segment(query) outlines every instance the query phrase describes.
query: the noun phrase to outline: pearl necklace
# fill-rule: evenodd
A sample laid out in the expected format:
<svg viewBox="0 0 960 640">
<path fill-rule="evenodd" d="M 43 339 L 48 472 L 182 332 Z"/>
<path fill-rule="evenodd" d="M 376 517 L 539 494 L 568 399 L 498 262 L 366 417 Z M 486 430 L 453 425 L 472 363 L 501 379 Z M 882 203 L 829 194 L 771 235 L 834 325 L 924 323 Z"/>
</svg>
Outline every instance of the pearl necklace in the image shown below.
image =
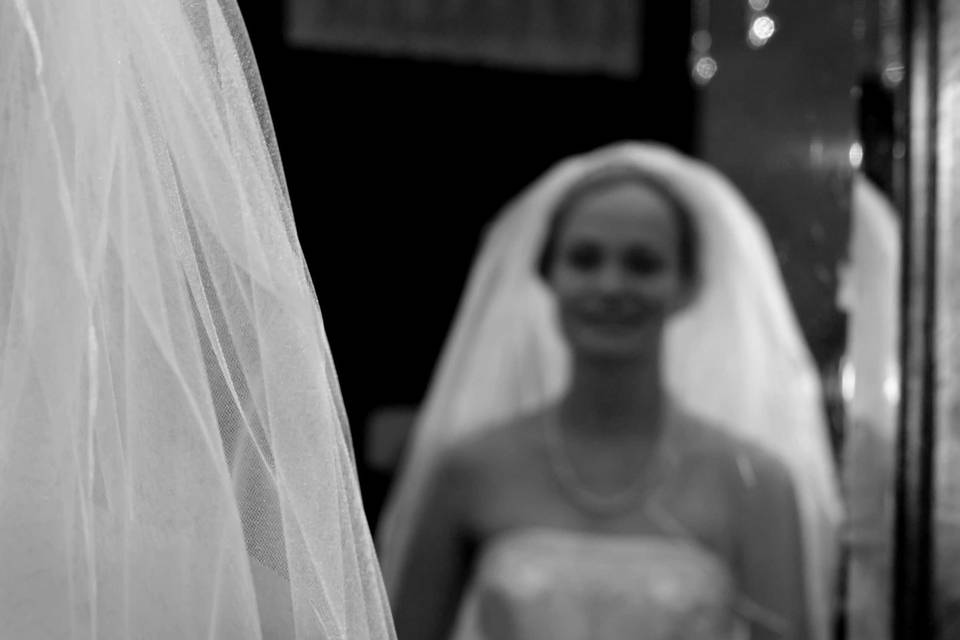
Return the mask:
<svg viewBox="0 0 960 640">
<path fill-rule="evenodd" d="M 584 509 L 598 516 L 608 517 L 622 513 L 635 506 L 652 487 L 657 475 L 675 461 L 675 454 L 666 447 L 666 429 L 661 435 L 644 462 L 642 471 L 626 486 L 613 492 L 599 492 L 584 484 L 572 461 L 562 435 L 559 418 L 555 413 L 553 419 L 547 418 L 543 421 L 544 434 L 551 469 L 560 488 L 576 503 Z"/>
</svg>

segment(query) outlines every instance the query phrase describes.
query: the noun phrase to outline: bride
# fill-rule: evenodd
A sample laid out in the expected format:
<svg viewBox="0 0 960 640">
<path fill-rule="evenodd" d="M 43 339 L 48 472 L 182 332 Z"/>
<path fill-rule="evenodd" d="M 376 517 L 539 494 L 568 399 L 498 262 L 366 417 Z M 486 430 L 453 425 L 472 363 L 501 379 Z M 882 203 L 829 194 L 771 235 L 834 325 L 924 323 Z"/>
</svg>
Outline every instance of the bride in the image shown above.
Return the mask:
<svg viewBox="0 0 960 640">
<path fill-rule="evenodd" d="M 54 639 L 171 638 L 385 640 L 395 636 L 361 504 L 340 393 L 317 302 L 299 245 L 270 119 L 239 11 L 232 0 L 3 0 L 0 4 L 0 637 Z"/>
<path fill-rule="evenodd" d="M 382 529 L 383 562 L 400 639 L 643 639 L 826 638 L 838 502 L 815 370 L 791 311 L 769 243 L 758 221 L 733 187 L 712 169 L 670 150 L 649 144 L 620 144 L 562 162 L 509 206 L 486 239 Z"/>
</svg>

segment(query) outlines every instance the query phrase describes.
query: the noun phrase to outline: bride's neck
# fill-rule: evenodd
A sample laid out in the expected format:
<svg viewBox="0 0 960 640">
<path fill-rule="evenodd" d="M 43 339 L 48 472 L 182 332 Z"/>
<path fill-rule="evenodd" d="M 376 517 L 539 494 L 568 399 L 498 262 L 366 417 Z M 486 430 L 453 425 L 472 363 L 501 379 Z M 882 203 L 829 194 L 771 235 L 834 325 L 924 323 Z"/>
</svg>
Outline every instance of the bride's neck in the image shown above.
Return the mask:
<svg viewBox="0 0 960 640">
<path fill-rule="evenodd" d="M 666 404 L 659 354 L 651 358 L 649 354 L 645 357 L 618 361 L 575 360 L 571 385 L 560 406 L 560 420 L 564 429 L 598 437 L 622 435 L 627 433 L 652 436 L 659 430 Z M 637 430 L 644 430 L 646 434 L 638 434 Z"/>
</svg>

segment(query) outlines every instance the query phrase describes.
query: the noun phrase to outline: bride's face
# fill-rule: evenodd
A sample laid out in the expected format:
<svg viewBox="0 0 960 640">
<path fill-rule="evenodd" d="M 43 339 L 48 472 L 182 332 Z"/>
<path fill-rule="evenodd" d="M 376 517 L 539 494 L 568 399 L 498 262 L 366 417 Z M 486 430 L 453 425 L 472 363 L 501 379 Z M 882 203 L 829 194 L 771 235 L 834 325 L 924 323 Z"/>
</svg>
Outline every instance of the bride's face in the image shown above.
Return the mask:
<svg viewBox="0 0 960 640">
<path fill-rule="evenodd" d="M 651 187 L 635 182 L 625 182 L 591 190 L 579 197 L 556 232 L 556 252 L 548 273 L 548 281 L 556 297 L 563 331 L 573 350 L 581 356 L 619 359 L 637 357 L 658 348 L 663 325 L 667 317 L 684 303 L 690 291 L 690 277 L 683 266 L 681 256 L 681 226 L 675 205 Z"/>
</svg>

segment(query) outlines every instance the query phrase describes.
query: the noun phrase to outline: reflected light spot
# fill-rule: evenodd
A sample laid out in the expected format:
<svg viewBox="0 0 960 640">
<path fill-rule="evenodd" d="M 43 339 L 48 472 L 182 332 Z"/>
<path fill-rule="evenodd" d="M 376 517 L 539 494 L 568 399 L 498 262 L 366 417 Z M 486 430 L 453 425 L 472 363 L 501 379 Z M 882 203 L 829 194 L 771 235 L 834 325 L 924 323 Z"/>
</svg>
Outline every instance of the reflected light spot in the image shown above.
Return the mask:
<svg viewBox="0 0 960 640">
<path fill-rule="evenodd" d="M 754 18 L 751 24 L 748 34 L 748 41 L 754 47 L 758 48 L 764 46 L 775 33 L 777 28 L 775 21 L 768 15 L 762 14 Z"/>
<path fill-rule="evenodd" d="M 692 35 L 691 42 L 693 49 L 699 53 L 703 53 L 709 50 L 712 44 L 712 39 L 710 33 L 705 30 L 698 30 Z"/>
<path fill-rule="evenodd" d="M 899 403 L 900 397 L 900 379 L 898 371 L 895 370 L 888 373 L 884 381 L 884 395 L 890 404 L 895 405 Z"/>
<path fill-rule="evenodd" d="M 716 74 L 718 70 L 718 66 L 716 60 L 710 56 L 699 56 L 696 61 L 693 68 L 693 76 L 694 80 L 697 84 L 704 85 L 708 83 Z"/>
<path fill-rule="evenodd" d="M 777 30 L 777 24 L 771 17 L 764 13 L 757 16 L 750 24 L 750 31 L 747 32 L 747 39 L 754 48 L 759 48 L 766 44 Z"/>
<path fill-rule="evenodd" d="M 905 72 L 904 65 L 899 62 L 891 62 L 884 67 L 883 74 L 883 79 L 888 87 L 894 87 L 899 85 L 903 81 Z"/>
<path fill-rule="evenodd" d="M 855 142 L 851 144 L 848 154 L 851 166 L 855 169 L 859 169 L 862 165 L 864 153 L 862 145 L 860 142 Z"/>
<path fill-rule="evenodd" d="M 853 400 L 856 388 L 856 376 L 854 366 L 849 360 L 845 360 L 841 366 L 840 379 L 841 393 L 844 400 L 849 403 Z"/>
<path fill-rule="evenodd" d="M 749 0 L 749 6 L 755 11 L 763 11 L 768 8 L 770 3 L 769 0 Z"/>
</svg>

